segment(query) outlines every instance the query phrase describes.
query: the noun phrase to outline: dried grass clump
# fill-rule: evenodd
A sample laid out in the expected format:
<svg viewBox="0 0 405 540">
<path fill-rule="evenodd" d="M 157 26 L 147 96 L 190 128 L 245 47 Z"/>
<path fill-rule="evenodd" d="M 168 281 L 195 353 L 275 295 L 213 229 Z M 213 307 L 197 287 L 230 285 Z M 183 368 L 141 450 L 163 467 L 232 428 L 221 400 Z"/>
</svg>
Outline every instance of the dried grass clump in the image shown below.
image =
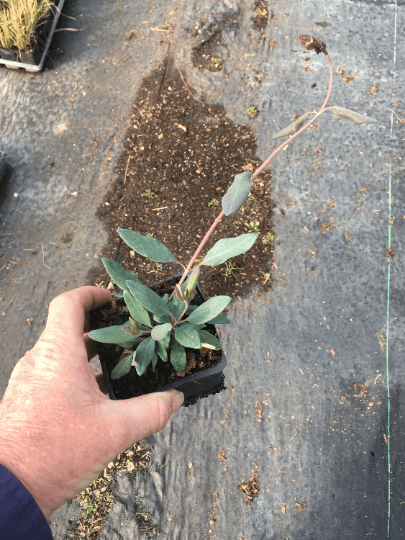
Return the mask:
<svg viewBox="0 0 405 540">
<path fill-rule="evenodd" d="M 30 48 L 31 42 L 31 38 L 34 34 L 42 19 L 44 19 L 48 13 L 50 7 L 54 5 L 50 0 L 0 0 L 0 47 L 4 49 L 9 49 L 16 48 L 21 51 L 25 51 Z"/>
</svg>

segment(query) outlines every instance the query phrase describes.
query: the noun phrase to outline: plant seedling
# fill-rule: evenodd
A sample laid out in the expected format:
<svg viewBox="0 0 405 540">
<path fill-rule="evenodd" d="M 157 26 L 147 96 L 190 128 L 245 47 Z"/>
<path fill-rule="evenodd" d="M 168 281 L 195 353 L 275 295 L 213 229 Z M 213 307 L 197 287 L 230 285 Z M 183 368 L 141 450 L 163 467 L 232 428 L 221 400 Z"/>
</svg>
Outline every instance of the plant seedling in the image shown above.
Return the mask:
<svg viewBox="0 0 405 540">
<path fill-rule="evenodd" d="M 149 198 L 150 199 L 154 198 L 155 194 L 150 189 L 146 189 L 145 193 L 141 194 L 142 197 L 146 197 L 145 196 Z"/>
<path fill-rule="evenodd" d="M 257 16 L 262 17 L 266 17 L 268 13 L 266 9 L 260 9 L 260 8 L 256 10 L 256 12 Z"/>
<path fill-rule="evenodd" d="M 146 273 L 155 273 L 157 274 L 161 272 L 163 267 L 161 266 L 163 265 L 156 265 L 156 268 L 149 271 Z"/>
<path fill-rule="evenodd" d="M 201 266 L 217 266 L 231 258 L 243 254 L 251 248 L 259 236 L 258 232 L 219 240 L 196 266 L 192 268 L 205 244 L 224 215 L 229 216 L 241 208 L 248 198 L 252 187 L 252 182 L 279 152 L 290 143 L 327 110 L 338 119 L 347 119 L 358 124 L 375 122 L 375 120 L 355 112 L 336 106 L 325 108 L 331 94 L 333 73 L 332 65 L 324 43 L 308 35 L 299 35 L 299 43 L 308 51 L 314 50 L 318 54 L 322 53 L 327 56 L 330 68 L 330 81 L 327 96 L 322 107 L 309 122 L 305 124 L 312 112 L 306 113 L 272 138 L 290 137 L 278 147 L 254 173 L 246 171 L 236 175 L 233 182 L 222 199 L 222 210 L 206 234 L 186 268 L 166 246 L 151 236 L 144 236 L 132 230 L 118 229 L 119 236 L 132 250 L 154 262 L 161 263 L 179 263 L 185 270 L 171 295 L 165 294 L 163 298 L 142 283 L 134 273 L 127 271 L 116 261 L 103 257 L 102 261 L 113 283 L 122 289 L 123 293 L 113 293 L 118 297 L 123 298 L 130 314 L 128 322 L 119 326 L 113 326 L 88 332 L 91 339 L 104 343 L 113 343 L 122 347 L 123 352 L 111 375 L 114 380 L 127 374 L 133 364 L 139 376 L 143 375 L 150 365 L 154 372 L 159 356 L 164 363 L 170 361 L 177 372 L 183 372 L 186 366 L 186 347 L 197 349 L 205 348 L 219 350 L 222 346 L 216 337 L 204 329 L 206 324 L 226 324 L 230 322 L 222 313 L 232 299 L 228 296 L 219 296 L 211 298 L 198 307 L 189 304 L 195 295 Z M 270 232 L 263 243 L 275 238 Z M 235 268 L 228 266 L 225 272 L 229 275 Z M 263 273 L 267 282 L 271 277 L 269 273 Z M 259 222 L 251 222 L 258 231 Z"/>
<path fill-rule="evenodd" d="M 241 269 L 242 268 L 234 267 L 233 262 L 232 264 L 228 263 L 226 263 L 226 267 L 223 271 L 225 272 L 225 282 L 227 278 L 228 277 L 232 274 L 233 270 Z"/>
<path fill-rule="evenodd" d="M 243 221 L 244 224 L 247 229 L 256 232 L 260 232 L 259 230 L 260 222 L 258 221 L 253 221 L 247 222 L 249 221 Z"/>
<path fill-rule="evenodd" d="M 263 243 L 266 244 L 274 240 L 274 235 L 269 232 L 263 240 Z"/>
<path fill-rule="evenodd" d="M 247 110 L 248 115 L 252 118 L 256 117 L 258 115 L 258 111 L 256 107 L 252 106 L 250 106 Z"/>
<path fill-rule="evenodd" d="M 211 67 L 213 68 L 217 68 L 222 66 L 222 60 L 219 58 L 213 57 L 212 56 L 210 61 L 211 63 Z"/>
<path fill-rule="evenodd" d="M 263 285 L 266 284 L 267 281 L 271 279 L 271 274 L 269 273 L 262 272 L 263 276 L 265 280 L 264 279 Z"/>
<path fill-rule="evenodd" d="M 212 206 L 213 205 L 217 206 L 219 203 L 220 202 L 216 199 L 212 199 L 212 201 L 208 202 L 208 206 Z"/>
</svg>

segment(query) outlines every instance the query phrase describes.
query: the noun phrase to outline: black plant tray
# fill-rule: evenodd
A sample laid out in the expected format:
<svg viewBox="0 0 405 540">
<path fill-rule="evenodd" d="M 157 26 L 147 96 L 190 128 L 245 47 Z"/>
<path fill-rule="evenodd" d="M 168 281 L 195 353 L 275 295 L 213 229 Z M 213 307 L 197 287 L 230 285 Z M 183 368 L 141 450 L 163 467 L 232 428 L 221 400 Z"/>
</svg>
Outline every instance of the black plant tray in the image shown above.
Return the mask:
<svg viewBox="0 0 405 540">
<path fill-rule="evenodd" d="M 223 371 L 228 363 L 225 355 L 222 349 L 222 355 L 220 361 L 215 365 L 178 380 L 173 381 L 160 388 L 153 390 L 153 392 L 162 392 L 174 388 L 182 392 L 185 398 L 183 405 L 186 407 L 195 404 L 199 399 L 213 395 L 226 389 L 224 382 L 225 377 Z M 99 343 L 99 357 L 109 397 L 114 400 L 119 399 L 116 395 L 110 375 L 110 371 L 107 366 L 108 351 L 103 350 L 103 344 Z M 163 281 L 165 283 L 171 281 L 173 285 L 179 281 L 184 274 L 180 273 Z M 202 302 L 205 302 L 205 299 L 198 284 L 197 283 L 196 291 Z M 206 325 L 207 332 L 210 326 L 215 330 L 215 336 L 219 341 L 219 337 L 214 325 Z M 159 282 L 149 286 L 153 291 L 163 282 Z"/>
<path fill-rule="evenodd" d="M 33 52 L 24 52 L 16 50 L 10 50 L 0 49 L 0 64 L 4 64 L 8 69 L 24 69 L 29 72 L 36 72 L 41 71 L 53 37 L 61 12 L 65 0 L 59 0 L 59 4 L 55 7 L 51 7 L 47 16 L 38 29 L 35 36 L 35 44 Z"/>
</svg>

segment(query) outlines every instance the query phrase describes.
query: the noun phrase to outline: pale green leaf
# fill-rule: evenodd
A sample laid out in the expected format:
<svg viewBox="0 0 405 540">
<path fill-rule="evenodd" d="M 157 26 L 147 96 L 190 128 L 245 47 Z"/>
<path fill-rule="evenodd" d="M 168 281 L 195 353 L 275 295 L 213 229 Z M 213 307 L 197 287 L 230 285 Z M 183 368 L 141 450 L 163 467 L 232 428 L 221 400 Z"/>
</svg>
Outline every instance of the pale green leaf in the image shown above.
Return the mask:
<svg viewBox="0 0 405 540">
<path fill-rule="evenodd" d="M 135 352 L 135 360 L 137 364 L 136 369 L 138 375 L 143 375 L 149 365 L 152 361 L 154 357 L 155 353 L 155 347 L 156 341 L 149 337 L 141 342 L 137 348 Z"/>
<path fill-rule="evenodd" d="M 138 253 L 146 257 L 150 260 L 156 262 L 161 262 L 168 263 L 173 262 L 177 259 L 166 246 L 153 237 L 147 237 L 133 231 L 124 229 L 118 229 L 117 232 L 125 243 Z"/>
<path fill-rule="evenodd" d="M 193 324 L 198 324 L 205 323 L 209 321 L 215 317 L 223 311 L 232 299 L 231 297 L 227 296 L 217 296 L 210 299 L 201 305 L 188 316 L 186 320 Z"/>
<path fill-rule="evenodd" d="M 124 299 L 125 303 L 129 310 L 131 317 L 138 322 L 143 324 L 150 328 L 152 327 L 150 317 L 148 311 L 143 307 L 141 303 L 137 300 L 128 292 L 124 290 L 123 296 L 124 294 Z"/>
<path fill-rule="evenodd" d="M 219 314 L 213 319 L 209 321 L 207 321 L 207 324 L 226 324 L 230 323 L 229 319 L 222 314 Z"/>
<path fill-rule="evenodd" d="M 127 281 L 127 286 L 130 292 L 142 305 L 145 309 L 157 315 L 164 316 L 166 315 L 170 317 L 171 313 L 167 305 L 162 298 L 159 297 L 159 295 L 148 287 L 139 282 L 140 283 L 135 282 Z"/>
<path fill-rule="evenodd" d="M 124 290 L 128 290 L 126 284 L 126 280 L 139 281 L 139 278 L 134 273 L 127 271 L 117 262 L 111 259 L 102 256 L 102 261 L 105 267 L 107 272 L 111 278 L 114 283 L 119 287 Z M 119 294 L 113 293 L 117 296 Z"/>
<path fill-rule="evenodd" d="M 157 322 L 162 324 L 165 323 L 169 323 L 171 319 L 169 318 L 171 317 L 164 315 L 166 316 L 161 316 L 154 314 L 153 316 L 153 320 Z"/>
<path fill-rule="evenodd" d="M 183 346 L 197 349 L 201 348 L 201 342 L 199 336 L 198 330 L 191 324 L 186 323 L 175 328 L 175 339 Z"/>
<path fill-rule="evenodd" d="M 259 233 L 249 233 L 233 238 L 220 239 L 209 251 L 202 262 L 201 265 L 213 266 L 221 264 L 230 258 L 246 252 L 252 247 L 259 235 Z"/>
<path fill-rule="evenodd" d="M 158 325 L 153 327 L 151 334 L 151 336 L 153 339 L 158 341 L 163 339 L 171 330 L 173 326 L 169 323 L 165 323 L 165 324 Z"/>
<path fill-rule="evenodd" d="M 157 353 L 164 362 L 168 362 L 168 352 L 167 352 L 170 342 L 170 340 L 171 334 L 167 334 L 162 340 L 158 341 L 156 341 L 156 347 Z"/>
<path fill-rule="evenodd" d="M 133 354 L 130 354 L 121 360 L 114 368 L 111 373 L 111 378 L 114 380 L 118 379 L 123 376 L 129 373 L 131 366 L 133 358 Z"/>
<path fill-rule="evenodd" d="M 127 333 L 123 332 L 121 329 L 132 324 L 129 322 L 118 326 L 112 326 L 105 328 L 89 331 L 89 337 L 94 340 L 103 343 L 109 343 L 120 344 L 127 343 L 130 339 Z"/>
<path fill-rule="evenodd" d="M 186 353 L 184 347 L 175 340 L 173 340 L 173 344 L 170 353 L 170 361 L 173 366 L 177 372 L 183 372 L 185 369 L 187 361 Z"/>
<path fill-rule="evenodd" d="M 249 196 L 252 186 L 252 184 L 250 180 L 251 176 L 251 172 L 243 172 L 243 173 L 236 175 L 233 182 L 222 199 L 222 208 L 226 216 L 230 215 L 239 209 L 246 201 Z"/>
<path fill-rule="evenodd" d="M 203 347 L 214 350 L 220 350 L 222 346 L 219 340 L 209 332 L 203 330 L 199 330 L 198 332 L 200 337 L 201 345 Z"/>
</svg>

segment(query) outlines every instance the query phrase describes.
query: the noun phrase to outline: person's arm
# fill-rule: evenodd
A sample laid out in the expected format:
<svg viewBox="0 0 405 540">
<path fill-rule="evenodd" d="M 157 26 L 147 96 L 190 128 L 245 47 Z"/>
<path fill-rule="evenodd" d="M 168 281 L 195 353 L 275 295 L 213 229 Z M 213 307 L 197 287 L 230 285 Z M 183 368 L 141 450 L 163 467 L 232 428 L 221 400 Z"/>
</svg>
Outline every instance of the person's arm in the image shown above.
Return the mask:
<svg viewBox="0 0 405 540">
<path fill-rule="evenodd" d="M 177 391 L 159 392 L 124 400 L 111 401 L 100 389 L 89 362 L 96 354 L 95 343 L 86 335 L 89 330 L 88 312 L 112 300 L 108 290 L 88 286 L 70 291 L 59 296 L 51 302 L 46 326 L 35 346 L 17 363 L 12 373 L 0 407 L 0 463 L 15 475 L 30 492 L 48 521 L 52 512 L 74 497 L 91 484 L 111 461 L 137 441 L 164 428 L 170 417 L 183 403 L 183 395 Z"/>
<path fill-rule="evenodd" d="M 51 529 L 41 510 L 31 494 L 16 476 L 5 467 L 0 464 L 0 536 L 2 540 L 20 540 L 24 539 L 39 540 L 53 540 Z"/>
</svg>

